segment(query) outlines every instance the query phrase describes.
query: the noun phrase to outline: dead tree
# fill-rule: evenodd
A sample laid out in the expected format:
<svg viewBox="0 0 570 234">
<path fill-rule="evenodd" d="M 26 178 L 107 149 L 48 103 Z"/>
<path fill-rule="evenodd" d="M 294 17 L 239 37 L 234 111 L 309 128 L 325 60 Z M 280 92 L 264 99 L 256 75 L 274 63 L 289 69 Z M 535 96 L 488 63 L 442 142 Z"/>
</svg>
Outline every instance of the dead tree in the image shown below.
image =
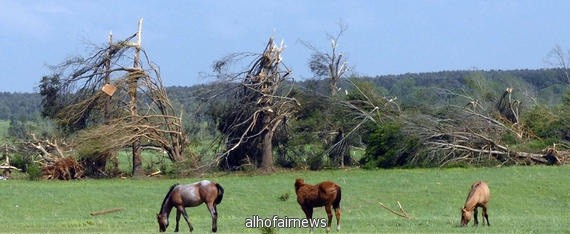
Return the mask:
<svg viewBox="0 0 570 234">
<path fill-rule="evenodd" d="M 1 148 L 2 152 L 2 157 L 4 158 L 4 162 L 0 164 L 0 169 L 2 169 L 2 176 L 1 178 L 5 180 L 11 178 L 11 174 L 12 170 L 16 170 L 20 171 L 22 170 L 18 168 L 11 165 L 9 156 L 10 152 L 15 150 L 14 147 L 10 146 L 9 144 L 5 142 Z"/>
<path fill-rule="evenodd" d="M 163 86 L 158 67 L 150 61 L 145 51 L 141 45 L 141 36 L 142 18 L 137 33 L 121 41 L 114 43 L 110 37 L 108 46 L 98 49 L 88 58 L 80 58 L 71 59 L 53 69 L 62 78 L 60 87 L 57 93 L 58 105 L 62 106 L 55 118 L 59 124 L 80 136 L 75 143 L 82 156 L 90 161 L 86 166 L 93 167 L 90 171 L 102 171 L 105 167 L 105 162 L 119 150 L 129 146 L 132 148 L 133 160 L 133 175 L 142 175 L 142 167 L 141 148 L 146 145 L 163 148 L 171 161 L 181 161 L 186 140 L 182 125 L 181 116 L 173 107 Z M 134 59 L 129 59 L 129 53 L 134 53 Z M 124 130 L 120 132 L 115 130 Z"/>
<path fill-rule="evenodd" d="M 245 163 L 254 161 L 259 168 L 264 171 L 273 171 L 273 138 L 278 128 L 285 124 L 288 118 L 292 117 L 299 107 L 299 103 L 289 95 L 290 90 L 281 87 L 290 77 L 291 72 L 282 64 L 281 54 L 284 49 L 283 45 L 277 46 L 271 37 L 263 52 L 257 59 L 253 61 L 252 66 L 245 72 L 241 72 L 234 76 L 219 75 L 226 78 L 241 80 L 238 88 L 234 94 L 235 100 L 220 121 L 219 128 L 225 137 L 226 150 L 221 155 L 222 167 L 228 169 L 234 169 Z M 229 63 L 229 59 L 225 58 L 215 64 L 215 71 L 221 73 Z"/>
<path fill-rule="evenodd" d="M 331 47 L 330 52 L 324 52 L 319 50 L 308 42 L 300 41 L 313 52 L 309 61 L 309 68 L 317 78 L 323 78 L 328 80 L 328 87 L 331 97 L 335 97 L 339 89 L 340 81 L 350 69 L 343 53 L 338 51 L 339 40 L 343 33 L 347 30 L 347 26 L 345 24 L 339 23 L 339 32 L 335 36 L 329 35 L 328 36 L 331 42 Z"/>
<path fill-rule="evenodd" d="M 537 153 L 521 152 L 513 150 L 502 140 L 505 135 L 510 134 L 515 136 L 522 141 L 530 136 L 522 128 L 518 127 L 518 101 L 511 101 L 509 97 L 512 89 L 508 88 L 497 105 L 498 109 L 488 108 L 486 112 L 484 107 L 475 108 L 471 105 L 462 106 L 452 105 L 448 106 L 448 111 L 445 116 L 434 116 L 424 115 L 406 119 L 407 123 L 405 130 L 408 134 L 416 136 L 421 139 L 425 149 L 426 154 L 419 154 L 414 156 L 412 163 L 422 164 L 428 162 L 429 164 L 443 166 L 450 164 L 459 163 L 493 165 L 544 164 L 553 165 L 560 161 L 552 158 L 552 152 Z M 468 101 L 474 99 L 467 97 Z"/>
<path fill-rule="evenodd" d="M 515 124 L 519 123 L 519 111 L 520 101 L 511 99 L 511 94 L 513 90 L 513 88 L 507 88 L 500 98 L 497 104 L 497 108 L 501 116 L 513 124 Z"/>
<path fill-rule="evenodd" d="M 548 56 L 547 63 L 548 63 L 560 69 L 567 83 L 570 84 L 570 70 L 569 63 L 570 55 L 570 51 L 564 51 L 560 45 L 556 45 L 550 52 Z"/>
</svg>

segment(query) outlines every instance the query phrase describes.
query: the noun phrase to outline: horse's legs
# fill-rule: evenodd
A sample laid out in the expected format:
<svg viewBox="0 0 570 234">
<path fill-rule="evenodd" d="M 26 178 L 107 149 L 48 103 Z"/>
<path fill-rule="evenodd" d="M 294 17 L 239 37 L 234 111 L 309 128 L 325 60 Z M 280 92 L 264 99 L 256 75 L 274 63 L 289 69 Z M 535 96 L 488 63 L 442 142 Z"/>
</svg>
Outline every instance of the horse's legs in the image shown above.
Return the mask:
<svg viewBox="0 0 570 234">
<path fill-rule="evenodd" d="M 478 217 L 477 219 L 478 213 L 478 207 L 475 207 L 474 210 L 474 215 L 473 213 L 474 217 L 474 226 L 478 226 Z"/>
<path fill-rule="evenodd" d="M 313 208 L 311 207 L 306 206 L 302 206 L 302 210 L 303 210 L 309 223 L 311 222 L 313 212 Z M 312 233 L 313 232 L 313 228 L 311 224 L 310 229 L 310 233 Z"/>
<path fill-rule="evenodd" d="M 176 213 L 176 224 L 174 232 L 178 232 L 179 230 L 179 222 L 181 213 L 177 208 Z"/>
<path fill-rule="evenodd" d="M 325 205 L 325 209 L 327 214 L 328 221 L 327 223 L 326 232 L 329 232 L 330 230 L 331 225 L 332 221 L 332 215 L 333 217 L 332 212 L 331 205 Z"/>
<path fill-rule="evenodd" d="M 340 222 L 341 210 L 339 209 L 341 209 L 339 206 L 338 208 L 334 208 L 337 222 L 337 225 L 336 230 L 339 231 L 340 231 Z"/>
<path fill-rule="evenodd" d="M 218 213 L 217 215 L 217 210 L 216 206 L 212 203 L 213 204 L 207 204 L 207 207 L 212 217 L 212 232 L 217 232 L 217 219 Z"/>
<path fill-rule="evenodd" d="M 191 233 L 193 231 L 193 227 L 190 222 L 189 219 L 189 218 L 185 209 L 183 206 L 178 206 L 177 209 L 177 211 L 181 213 L 182 213 L 182 215 L 187 223 Z M 178 212 L 177 214 L 178 217 Z"/>
<path fill-rule="evenodd" d="M 487 207 L 485 206 L 483 206 L 483 216 L 484 220 L 483 218 L 483 224 L 486 219 L 486 221 L 488 226 L 490 226 L 490 224 L 488 218 Z"/>
</svg>

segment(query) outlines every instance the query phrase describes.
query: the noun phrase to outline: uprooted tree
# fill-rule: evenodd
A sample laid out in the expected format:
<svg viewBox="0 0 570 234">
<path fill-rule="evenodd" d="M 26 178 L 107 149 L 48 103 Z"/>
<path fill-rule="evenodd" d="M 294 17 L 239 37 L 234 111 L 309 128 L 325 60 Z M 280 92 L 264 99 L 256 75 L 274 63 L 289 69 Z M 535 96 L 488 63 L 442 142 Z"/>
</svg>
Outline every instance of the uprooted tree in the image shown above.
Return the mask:
<svg viewBox="0 0 570 234">
<path fill-rule="evenodd" d="M 520 91 L 514 88 L 508 87 L 501 93 L 497 92 L 495 86 L 482 76 L 475 76 L 473 86 L 463 90 L 461 93 L 438 89 L 432 90 L 439 94 L 441 100 L 447 100 L 444 105 L 434 105 L 431 112 L 418 112 L 413 110 L 405 110 L 398 115 L 370 116 L 372 124 L 371 129 L 376 127 L 380 131 L 373 132 L 369 137 L 372 141 L 367 142 L 366 154 L 363 159 L 377 160 L 373 166 L 379 166 L 388 159 L 389 167 L 406 165 L 423 166 L 441 166 L 462 164 L 481 165 L 521 165 L 535 164 L 558 165 L 567 162 L 570 155 L 568 143 L 560 142 L 545 146 L 541 149 L 531 149 L 526 146 L 530 141 L 541 140 L 529 128 L 525 119 L 520 119 L 521 103 L 530 103 L 533 98 L 529 96 L 519 95 Z M 363 102 L 363 106 L 357 109 L 371 109 L 375 106 L 382 106 Z"/>
<path fill-rule="evenodd" d="M 442 166 L 455 163 L 512 165 L 521 164 L 543 164 L 556 165 L 561 164 L 567 156 L 567 152 L 562 151 L 558 152 L 555 145 L 541 153 L 522 152 L 514 149 L 507 144 L 504 140 L 511 136 L 518 141 L 523 142 L 533 138 L 521 124 L 518 118 L 520 101 L 510 99 L 514 88 L 507 88 L 494 105 L 466 96 L 468 100 L 466 105 L 450 105 L 446 107 L 447 111 L 442 116 L 433 116 L 429 115 L 417 116 L 413 119 L 407 119 L 407 124 L 404 131 L 421 139 L 425 148 L 423 154 L 417 154 L 409 160 L 417 164 L 427 163 Z M 455 93 L 451 96 L 460 96 Z"/>
<path fill-rule="evenodd" d="M 277 46 L 271 37 L 262 54 L 257 56 L 248 70 L 244 72 L 228 73 L 226 68 L 236 59 L 243 59 L 243 54 L 232 55 L 214 63 L 214 69 L 220 78 L 229 81 L 239 81 L 233 94 L 233 101 L 227 104 L 225 111 L 218 118 L 218 127 L 224 137 L 225 151 L 219 155 L 220 166 L 225 169 L 233 170 L 238 169 L 245 164 L 253 164 L 261 170 L 269 172 L 274 171 L 273 156 L 273 143 L 275 135 L 297 111 L 300 105 L 294 98 L 290 97 L 290 88 L 284 87 L 292 72 L 283 65 L 281 54 L 284 49 L 283 45 Z"/>
<path fill-rule="evenodd" d="M 96 175 L 103 174 L 108 160 L 115 159 L 118 151 L 127 147 L 132 148 L 133 176 L 143 175 L 141 149 L 146 146 L 161 148 L 172 162 L 182 160 L 186 139 L 181 122 L 181 114 L 176 112 L 171 103 L 163 86 L 157 66 L 150 61 L 145 51 L 141 46 L 141 19 L 138 32 L 124 40 L 114 43 L 110 34 L 108 45 L 96 51 L 87 58 L 79 57 L 73 58 L 53 68 L 55 75 L 43 78 L 40 87 L 40 92 L 43 97 L 43 115 L 52 118 L 67 132 L 74 135 L 73 150 L 68 156 L 78 156 L 85 164 L 85 168 L 88 172 Z"/>
</svg>

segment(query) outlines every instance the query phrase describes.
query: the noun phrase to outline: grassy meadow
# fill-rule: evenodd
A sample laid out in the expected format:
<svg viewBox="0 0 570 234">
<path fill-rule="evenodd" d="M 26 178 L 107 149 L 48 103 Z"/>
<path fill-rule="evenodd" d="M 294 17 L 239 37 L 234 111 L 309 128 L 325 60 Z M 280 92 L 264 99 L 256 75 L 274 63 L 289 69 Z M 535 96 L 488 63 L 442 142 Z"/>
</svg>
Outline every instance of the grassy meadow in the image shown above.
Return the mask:
<svg viewBox="0 0 570 234">
<path fill-rule="evenodd" d="M 72 233 L 85 232 L 108 233 L 157 233 L 158 229 L 155 216 L 170 185 L 177 182 L 188 183 L 204 179 L 218 181 L 225 189 L 224 199 L 218 207 L 219 213 L 218 229 L 220 233 L 262 233 L 260 229 L 248 229 L 244 227 L 245 219 L 257 215 L 262 218 L 269 218 L 274 215 L 291 217 L 304 217 L 296 201 L 293 185 L 295 177 L 304 177 L 307 183 L 314 183 L 324 180 L 333 180 L 343 187 L 341 233 L 570 233 L 570 171 L 568 166 L 558 167 L 531 167 L 369 170 L 356 169 L 313 171 L 284 171 L 271 175 L 219 174 L 198 178 L 169 179 L 165 178 L 62 181 L 31 181 L 24 179 L 0 181 L 0 216 L 1 232 L 16 233 Z M 489 184 L 492 196 L 489 206 L 490 227 L 472 227 L 473 220 L 467 228 L 459 228 L 460 212 L 472 182 L 479 179 L 486 180 Z M 196 233 L 210 232 L 211 219 L 204 205 L 194 208 L 187 208 Z M 398 200 L 412 217 L 410 221 L 399 217 L 380 207 L 378 201 L 396 210 Z M 92 217 L 89 213 L 112 208 L 124 208 L 120 211 Z M 277 229 L 276 233 L 307 233 L 302 229 Z M 316 208 L 314 214 L 317 219 L 326 217 L 324 208 Z M 167 231 L 172 233 L 175 220 L 175 210 L 170 217 L 171 224 Z M 181 222 L 181 232 L 188 232 L 187 226 Z M 284 201 L 278 198 L 286 195 L 290 198 Z M 325 229 L 317 229 L 314 233 L 324 233 Z"/>
</svg>

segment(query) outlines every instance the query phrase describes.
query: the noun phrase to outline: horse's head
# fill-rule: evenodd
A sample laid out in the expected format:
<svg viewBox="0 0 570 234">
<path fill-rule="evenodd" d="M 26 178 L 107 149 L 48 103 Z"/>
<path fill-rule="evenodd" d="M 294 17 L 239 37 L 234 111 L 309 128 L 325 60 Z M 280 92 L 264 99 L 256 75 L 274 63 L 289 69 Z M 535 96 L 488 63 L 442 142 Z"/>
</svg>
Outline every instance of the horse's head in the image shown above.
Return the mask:
<svg viewBox="0 0 570 234">
<path fill-rule="evenodd" d="M 164 214 L 157 214 L 157 219 L 159 226 L 159 231 L 161 232 L 165 232 L 169 224 L 168 219 L 168 217 Z"/>
<path fill-rule="evenodd" d="M 466 210 L 468 209 L 462 208 L 461 209 L 461 214 L 462 212 L 461 221 L 461 225 L 463 226 L 467 226 L 467 224 L 468 224 L 470 220 L 472 215 L 471 216 L 471 211 Z"/>
<path fill-rule="evenodd" d="M 304 179 L 301 178 L 297 178 L 295 182 L 295 190 L 297 191 L 304 183 Z"/>
</svg>

